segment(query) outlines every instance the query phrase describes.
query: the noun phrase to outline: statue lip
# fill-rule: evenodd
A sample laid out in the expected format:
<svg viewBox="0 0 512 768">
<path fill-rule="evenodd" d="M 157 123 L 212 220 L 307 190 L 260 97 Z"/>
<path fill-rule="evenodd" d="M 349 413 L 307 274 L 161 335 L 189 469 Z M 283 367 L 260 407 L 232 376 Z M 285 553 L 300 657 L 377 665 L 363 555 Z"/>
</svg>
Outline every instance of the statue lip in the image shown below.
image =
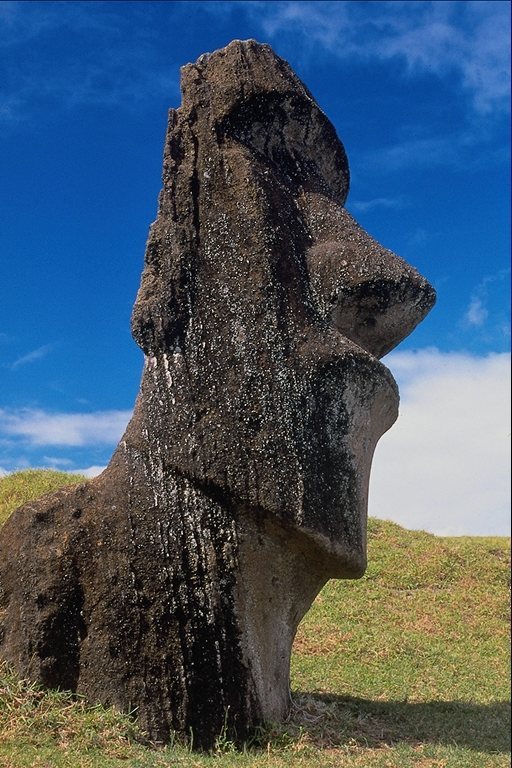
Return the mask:
<svg viewBox="0 0 512 768">
<path fill-rule="evenodd" d="M 399 393 L 398 385 L 391 371 L 385 363 L 383 363 L 381 359 L 377 357 L 365 348 L 361 346 L 357 345 L 362 351 L 364 356 L 370 358 L 375 368 L 375 370 L 378 375 L 382 375 L 389 387 L 397 397 Z"/>
<path fill-rule="evenodd" d="M 380 374 L 387 387 L 387 391 L 391 400 L 395 403 L 398 411 L 399 400 L 400 402 L 399 388 L 395 378 L 389 368 L 379 359 L 371 356 L 376 363 L 376 372 Z"/>
<path fill-rule="evenodd" d="M 330 325 L 322 334 L 321 339 L 316 328 L 316 332 L 311 328 L 303 335 L 297 349 L 299 355 L 307 364 L 312 360 L 316 360 L 320 370 L 327 372 L 330 368 L 343 370 L 351 369 L 350 378 L 357 378 L 361 381 L 373 376 L 375 383 L 380 384 L 379 389 L 389 397 L 390 404 L 395 404 L 398 408 L 399 396 L 399 390 L 398 385 L 390 369 L 368 349 L 349 338 L 337 328 Z"/>
<path fill-rule="evenodd" d="M 389 430 L 398 419 L 400 398 L 398 385 L 390 369 L 380 360 L 363 348 L 359 348 L 361 353 L 354 360 L 354 372 L 353 379 L 355 386 L 354 394 L 344 398 L 354 415 L 359 407 L 362 413 L 357 419 L 354 428 L 355 435 L 354 442 L 364 441 L 376 444 L 382 435 Z M 360 382 L 358 387 L 356 381 Z"/>
</svg>

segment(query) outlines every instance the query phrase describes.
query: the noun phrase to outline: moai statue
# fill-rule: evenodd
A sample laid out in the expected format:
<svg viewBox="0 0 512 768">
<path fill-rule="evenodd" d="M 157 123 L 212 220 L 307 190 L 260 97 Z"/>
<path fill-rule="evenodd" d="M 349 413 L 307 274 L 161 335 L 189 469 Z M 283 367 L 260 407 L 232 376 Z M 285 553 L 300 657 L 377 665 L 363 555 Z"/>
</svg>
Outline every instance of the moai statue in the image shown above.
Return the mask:
<svg viewBox="0 0 512 768">
<path fill-rule="evenodd" d="M 27 504 L 14 513 L 0 533 L 0 654 L 24 676 L 48 686 L 74 690 L 90 700 L 137 712 L 139 723 L 153 741 L 165 742 L 173 732 L 193 737 L 194 747 L 209 749 L 222 730 L 241 742 L 257 723 L 282 720 L 289 710 L 289 656 L 297 625 L 328 578 L 359 578 L 365 570 L 367 498 L 371 459 L 377 440 L 397 418 L 398 392 L 390 372 L 378 360 L 412 331 L 434 303 L 434 290 L 413 268 L 374 241 L 344 209 L 349 180 L 347 158 L 333 127 L 288 64 L 264 44 L 236 41 L 182 69 L 182 105 L 170 111 L 158 215 L 150 230 L 142 279 L 133 314 L 133 335 L 145 354 L 144 372 L 133 416 L 106 470 L 97 479 Z"/>
</svg>

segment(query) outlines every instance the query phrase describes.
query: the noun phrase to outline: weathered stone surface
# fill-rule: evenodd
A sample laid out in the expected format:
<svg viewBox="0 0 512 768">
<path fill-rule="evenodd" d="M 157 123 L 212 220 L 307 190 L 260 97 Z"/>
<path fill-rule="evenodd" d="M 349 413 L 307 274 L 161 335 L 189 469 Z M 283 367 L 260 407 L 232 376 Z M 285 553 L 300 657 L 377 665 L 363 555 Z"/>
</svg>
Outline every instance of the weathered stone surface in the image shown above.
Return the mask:
<svg viewBox="0 0 512 768">
<path fill-rule="evenodd" d="M 434 303 L 433 289 L 411 267 L 365 234 L 343 207 L 350 179 L 345 152 L 332 126 L 292 70 L 265 45 L 236 41 L 182 69 L 182 106 L 170 112 L 158 216 L 150 230 L 141 284 L 133 314 L 133 334 L 147 357 L 133 417 L 106 471 L 93 482 L 64 490 L 18 509 L 0 533 L 0 653 L 23 674 L 48 686 L 74 689 L 88 698 L 138 712 L 140 722 L 153 740 L 166 741 L 171 731 L 194 736 L 194 745 L 208 749 L 226 723 L 230 734 L 241 740 L 257 722 L 282 719 L 288 711 L 289 656 L 296 626 L 328 578 L 357 578 L 365 571 L 367 489 L 374 444 L 397 418 L 398 394 L 393 378 L 377 359 L 411 332 Z"/>
</svg>

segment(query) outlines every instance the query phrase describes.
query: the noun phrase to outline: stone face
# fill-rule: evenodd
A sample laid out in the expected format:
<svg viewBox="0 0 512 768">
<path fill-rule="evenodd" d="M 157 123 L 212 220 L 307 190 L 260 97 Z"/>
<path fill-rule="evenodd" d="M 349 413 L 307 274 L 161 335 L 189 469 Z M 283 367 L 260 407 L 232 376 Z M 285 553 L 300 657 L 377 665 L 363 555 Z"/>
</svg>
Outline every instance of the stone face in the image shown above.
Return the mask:
<svg viewBox="0 0 512 768">
<path fill-rule="evenodd" d="M 194 736 L 194 746 L 208 749 L 225 726 L 232 737 L 242 741 L 257 722 L 282 719 L 288 711 L 290 650 L 298 623 L 328 578 L 357 578 L 366 567 L 366 512 L 370 465 L 376 442 L 397 418 L 398 396 L 395 380 L 378 359 L 409 334 L 434 303 L 434 291 L 416 271 L 366 234 L 343 208 L 349 185 L 348 159 L 334 129 L 290 67 L 265 45 L 237 41 L 182 68 L 182 106 L 170 111 L 158 216 L 150 230 L 142 279 L 131 320 L 134 337 L 145 353 L 145 365 L 134 415 L 105 473 L 90 483 L 66 489 L 16 510 L 0 533 L 0 652 L 21 674 L 49 686 L 73 689 L 92 700 L 136 711 L 142 726 L 154 741 L 166 741 L 172 731 Z"/>
</svg>

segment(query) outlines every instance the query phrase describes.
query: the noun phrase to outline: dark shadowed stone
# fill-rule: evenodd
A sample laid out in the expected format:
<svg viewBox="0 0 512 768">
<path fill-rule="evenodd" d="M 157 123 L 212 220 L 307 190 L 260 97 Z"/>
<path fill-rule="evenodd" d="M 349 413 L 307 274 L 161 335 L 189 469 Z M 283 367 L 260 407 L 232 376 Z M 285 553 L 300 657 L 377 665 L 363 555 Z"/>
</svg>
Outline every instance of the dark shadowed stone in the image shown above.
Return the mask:
<svg viewBox="0 0 512 768">
<path fill-rule="evenodd" d="M 394 379 L 378 359 L 411 332 L 434 303 L 434 291 L 416 271 L 366 234 L 343 208 L 349 181 L 347 158 L 334 129 L 290 67 L 265 45 L 237 41 L 182 68 L 182 107 L 170 111 L 158 216 L 150 230 L 141 285 L 133 312 L 133 334 L 147 357 L 133 417 L 105 473 L 90 483 L 65 489 L 18 509 L 0 534 L 0 652 L 23 676 L 137 713 L 151 740 L 166 741 L 172 731 L 193 736 L 195 747 L 210 748 L 225 724 L 231 737 L 242 741 L 257 723 L 285 718 L 289 704 L 289 658 L 296 626 L 328 578 L 357 578 L 365 572 L 367 495 L 371 460 L 376 442 L 397 418 L 398 395 Z"/>
</svg>

